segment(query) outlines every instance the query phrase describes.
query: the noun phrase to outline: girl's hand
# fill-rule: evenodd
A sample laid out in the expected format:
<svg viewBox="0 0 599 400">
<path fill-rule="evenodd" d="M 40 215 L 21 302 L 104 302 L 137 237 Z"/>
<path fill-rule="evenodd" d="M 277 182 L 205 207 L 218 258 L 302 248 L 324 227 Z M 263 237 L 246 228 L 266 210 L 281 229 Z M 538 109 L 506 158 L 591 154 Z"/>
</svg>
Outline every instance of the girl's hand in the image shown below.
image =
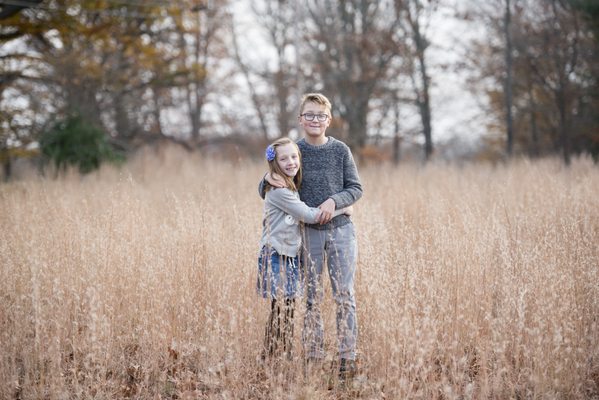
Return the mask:
<svg viewBox="0 0 599 400">
<path fill-rule="evenodd" d="M 266 181 L 272 186 L 278 188 L 282 188 L 286 187 L 286 184 L 283 178 L 277 174 L 276 173 L 271 175 L 269 171 L 265 176 Z"/>
<path fill-rule="evenodd" d="M 349 206 L 345 208 L 344 207 L 343 214 L 350 216 L 353 214 L 353 206 Z"/>
</svg>

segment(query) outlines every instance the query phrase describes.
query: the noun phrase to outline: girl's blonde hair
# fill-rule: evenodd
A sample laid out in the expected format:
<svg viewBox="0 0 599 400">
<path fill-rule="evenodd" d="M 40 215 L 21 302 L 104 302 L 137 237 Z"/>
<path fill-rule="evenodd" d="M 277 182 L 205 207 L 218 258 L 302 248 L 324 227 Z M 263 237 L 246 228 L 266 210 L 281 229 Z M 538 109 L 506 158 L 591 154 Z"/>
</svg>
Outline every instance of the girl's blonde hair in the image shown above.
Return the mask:
<svg viewBox="0 0 599 400">
<path fill-rule="evenodd" d="M 274 150 L 276 156 L 270 161 L 268 161 L 269 169 L 271 175 L 276 174 L 282 177 L 289 189 L 296 192 L 300 190 L 302 178 L 302 166 L 301 153 L 296 143 L 287 137 L 276 139 L 271 145 Z M 299 166 L 297 174 L 293 177 L 289 177 L 280 167 L 276 160 L 277 148 L 291 143 L 296 149 L 298 153 Z M 265 192 L 273 188 L 267 181 L 266 183 Z"/>
</svg>

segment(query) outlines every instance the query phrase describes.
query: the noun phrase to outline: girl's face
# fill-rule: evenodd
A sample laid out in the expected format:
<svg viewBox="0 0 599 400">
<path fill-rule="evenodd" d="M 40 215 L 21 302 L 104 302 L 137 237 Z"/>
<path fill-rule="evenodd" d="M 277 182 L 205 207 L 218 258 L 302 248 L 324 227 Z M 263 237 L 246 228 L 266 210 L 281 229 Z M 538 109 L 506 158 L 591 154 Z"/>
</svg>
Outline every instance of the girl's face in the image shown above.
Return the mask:
<svg viewBox="0 0 599 400">
<path fill-rule="evenodd" d="M 300 161 L 297 147 L 293 144 L 289 143 L 276 148 L 276 161 L 280 168 L 286 175 L 290 177 L 294 177 L 297 173 L 299 169 L 300 165 Z"/>
</svg>

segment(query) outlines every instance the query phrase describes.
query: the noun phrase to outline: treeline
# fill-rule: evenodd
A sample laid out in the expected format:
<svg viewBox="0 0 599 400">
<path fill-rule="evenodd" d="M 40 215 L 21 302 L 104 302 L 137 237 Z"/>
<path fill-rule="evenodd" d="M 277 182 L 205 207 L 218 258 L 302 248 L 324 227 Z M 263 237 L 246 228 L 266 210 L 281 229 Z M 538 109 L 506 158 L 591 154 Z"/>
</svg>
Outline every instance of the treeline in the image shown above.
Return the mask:
<svg viewBox="0 0 599 400">
<path fill-rule="evenodd" d="M 112 148 L 125 153 L 147 143 L 162 140 L 175 141 L 190 149 L 225 139 L 243 141 L 289 134 L 295 127 L 299 95 L 306 90 L 325 90 L 335 105 L 332 134 L 345 139 L 356 152 L 376 142 L 383 145 L 395 161 L 399 161 L 400 147 L 408 138 L 422 146 L 422 159 L 427 160 L 435 153 L 432 88 L 438 78 L 430 69 L 440 62 L 430 58 L 432 24 L 440 22 L 440 10 L 447 12 L 449 5 L 442 0 L 345 0 L 295 2 L 268 0 L 248 2 L 263 34 L 254 44 L 233 13 L 243 2 L 219 0 L 135 1 L 115 0 L 48 0 L 0 21 L 0 150 L 5 167 L 15 152 L 34 142 L 57 144 L 57 140 L 40 140 L 47 135 L 77 134 L 72 127 L 92 125 Z M 485 36 L 459 44 L 469 50 L 459 66 L 469 71 L 472 93 L 482 93 L 492 119 L 485 145 L 502 156 L 561 154 L 567 164 L 574 153 L 599 153 L 599 8 L 593 0 L 493 0 L 454 11 L 453 16 L 475 27 L 486 26 Z M 418 116 L 416 129 L 401 123 L 406 112 Z"/>
<path fill-rule="evenodd" d="M 488 78 L 493 84 L 486 90 L 491 106 L 490 111 L 495 115 L 503 117 L 498 120 L 506 135 L 500 139 L 504 142 L 505 154 L 523 153 L 533 157 L 554 153 L 560 154 L 568 165 L 572 154 L 588 152 L 597 157 L 599 148 L 599 2 L 592 0 L 551 1 L 547 0 L 535 1 L 503 0 L 481 4 L 469 17 L 485 21 L 491 33 L 491 41 L 476 41 L 471 54 L 477 54 L 472 63 L 475 70 L 479 72 L 478 83 Z"/>
</svg>

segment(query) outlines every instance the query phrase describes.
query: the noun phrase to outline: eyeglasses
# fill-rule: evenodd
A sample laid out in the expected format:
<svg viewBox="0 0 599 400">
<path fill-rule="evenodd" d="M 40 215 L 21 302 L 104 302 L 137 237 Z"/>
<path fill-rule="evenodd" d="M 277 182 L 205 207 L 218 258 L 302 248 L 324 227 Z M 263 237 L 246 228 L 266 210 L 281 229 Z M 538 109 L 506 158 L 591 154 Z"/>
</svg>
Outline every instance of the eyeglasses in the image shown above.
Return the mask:
<svg viewBox="0 0 599 400">
<path fill-rule="evenodd" d="M 307 113 L 303 113 L 305 114 L 301 114 L 300 116 L 305 118 L 308 121 L 314 121 L 314 120 L 316 117 L 319 122 L 324 122 L 330 117 L 326 114 L 319 114 Z"/>
</svg>

